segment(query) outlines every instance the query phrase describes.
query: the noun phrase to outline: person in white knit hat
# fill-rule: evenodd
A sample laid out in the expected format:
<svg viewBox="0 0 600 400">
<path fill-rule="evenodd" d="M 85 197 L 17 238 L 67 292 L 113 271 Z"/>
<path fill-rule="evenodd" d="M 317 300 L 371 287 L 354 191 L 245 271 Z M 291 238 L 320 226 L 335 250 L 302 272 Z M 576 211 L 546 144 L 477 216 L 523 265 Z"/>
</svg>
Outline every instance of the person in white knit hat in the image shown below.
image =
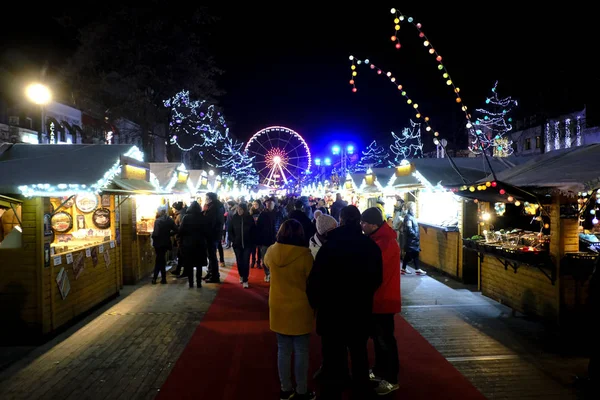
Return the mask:
<svg viewBox="0 0 600 400">
<path fill-rule="evenodd" d="M 334 218 L 329 215 L 325 214 L 321 214 L 316 220 L 316 228 L 317 232 L 310 238 L 309 243 L 309 248 L 314 258 L 317 254 L 320 248 L 327 240 L 327 234 L 338 226 L 337 222 Z"/>
</svg>

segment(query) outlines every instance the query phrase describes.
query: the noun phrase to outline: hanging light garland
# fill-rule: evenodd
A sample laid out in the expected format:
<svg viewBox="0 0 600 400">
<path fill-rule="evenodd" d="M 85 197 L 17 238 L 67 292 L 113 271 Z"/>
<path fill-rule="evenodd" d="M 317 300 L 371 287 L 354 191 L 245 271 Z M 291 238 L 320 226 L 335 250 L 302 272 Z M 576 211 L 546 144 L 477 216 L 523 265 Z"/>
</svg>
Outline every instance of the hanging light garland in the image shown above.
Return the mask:
<svg viewBox="0 0 600 400">
<path fill-rule="evenodd" d="M 383 72 L 383 69 L 376 66 L 375 64 L 371 63 L 369 59 L 362 60 L 358 59 L 351 55 L 349 58 L 352 62 L 351 69 L 351 78 L 349 82 L 352 86 L 352 90 L 355 94 L 357 92 L 356 81 L 356 76 L 358 75 L 357 66 L 364 65 L 368 65 L 370 69 L 374 71 L 379 75 L 387 77 L 389 81 L 393 84 L 396 89 L 400 91 L 401 95 L 405 98 L 408 105 L 413 107 L 414 111 L 416 112 L 415 116 L 417 120 L 422 120 L 425 125 L 425 129 L 429 132 L 434 130 L 429 123 L 430 119 L 428 116 L 423 116 L 418 104 L 409 96 L 403 85 L 399 83 L 394 75 L 390 72 Z M 440 132 L 434 131 L 434 136 L 438 137 Z"/>
<path fill-rule="evenodd" d="M 456 97 L 455 99 L 456 103 L 460 105 L 461 109 L 464 113 L 467 121 L 466 128 L 471 130 L 473 126 L 469 112 L 460 95 L 460 88 L 456 86 L 449 73 L 446 67 L 442 62 L 443 58 L 435 49 L 430 41 L 422 29 L 422 24 L 415 22 L 413 17 L 406 16 L 393 7 L 390 12 L 394 17 L 394 33 L 391 37 L 391 41 L 394 42 L 396 49 L 401 49 L 402 46 L 399 39 L 399 32 L 403 23 L 407 23 L 415 27 L 418 33 L 419 38 L 423 41 L 423 45 L 430 55 L 434 56 L 437 63 L 437 68 L 442 74 L 447 86 L 451 87 Z"/>
</svg>

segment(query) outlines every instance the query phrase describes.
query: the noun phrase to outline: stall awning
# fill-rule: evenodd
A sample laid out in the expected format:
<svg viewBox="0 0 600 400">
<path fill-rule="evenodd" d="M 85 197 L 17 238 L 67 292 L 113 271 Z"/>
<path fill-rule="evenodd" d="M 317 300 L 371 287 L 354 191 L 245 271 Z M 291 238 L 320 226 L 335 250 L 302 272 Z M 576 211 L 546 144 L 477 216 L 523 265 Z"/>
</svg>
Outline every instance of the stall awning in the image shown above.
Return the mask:
<svg viewBox="0 0 600 400">
<path fill-rule="evenodd" d="M 108 185 L 112 178 L 116 177 L 119 169 L 121 156 L 132 156 L 139 153 L 137 147 L 130 145 L 86 145 L 82 144 L 70 145 L 40 144 L 14 144 L 0 155 L 0 193 L 47 196 L 62 195 L 88 190 L 99 190 Z"/>
<path fill-rule="evenodd" d="M 11 208 L 11 204 L 13 205 L 22 203 L 22 200 L 16 199 L 6 196 L 0 195 L 0 206 L 6 208 Z"/>
<path fill-rule="evenodd" d="M 568 191 L 576 192 L 595 189 L 600 185 L 600 171 L 599 167 L 600 153 L 600 144 L 589 145 L 553 151 L 533 157 L 527 162 L 509 169 L 496 173 L 497 180 L 514 186 L 534 188 L 553 188 Z"/>
<path fill-rule="evenodd" d="M 103 193 L 109 193 L 122 194 L 126 192 L 133 194 L 166 194 L 166 192 L 159 191 L 150 183 L 146 181 L 134 179 L 129 179 L 113 178 L 111 186 L 104 190 L 103 189 Z"/>
</svg>

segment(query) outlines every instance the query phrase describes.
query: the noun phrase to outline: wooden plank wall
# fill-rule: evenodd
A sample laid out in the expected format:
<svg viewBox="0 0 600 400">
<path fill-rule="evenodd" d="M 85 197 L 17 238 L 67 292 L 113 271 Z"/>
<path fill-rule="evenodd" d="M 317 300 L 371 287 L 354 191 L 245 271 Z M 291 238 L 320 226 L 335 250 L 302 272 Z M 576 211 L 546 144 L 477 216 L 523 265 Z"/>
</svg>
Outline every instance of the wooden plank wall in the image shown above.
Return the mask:
<svg viewBox="0 0 600 400">
<path fill-rule="evenodd" d="M 4 340 L 11 342 L 20 339 L 25 341 L 41 332 L 41 265 L 43 261 L 41 252 L 43 235 L 42 228 L 43 215 L 42 198 L 25 199 L 22 205 L 22 249 L 6 249 L 0 250 L 0 310 L 3 320 L 10 329 L 0 329 L 0 336 Z"/>
<path fill-rule="evenodd" d="M 135 206 L 135 198 L 132 197 L 125 200 L 121 203 L 121 233 L 123 245 L 122 249 L 123 283 L 127 285 L 133 285 L 151 274 L 154 268 L 155 256 L 155 252 L 151 245 L 150 234 L 137 235 L 135 224 L 133 220 L 134 215 L 132 211 Z"/>
</svg>

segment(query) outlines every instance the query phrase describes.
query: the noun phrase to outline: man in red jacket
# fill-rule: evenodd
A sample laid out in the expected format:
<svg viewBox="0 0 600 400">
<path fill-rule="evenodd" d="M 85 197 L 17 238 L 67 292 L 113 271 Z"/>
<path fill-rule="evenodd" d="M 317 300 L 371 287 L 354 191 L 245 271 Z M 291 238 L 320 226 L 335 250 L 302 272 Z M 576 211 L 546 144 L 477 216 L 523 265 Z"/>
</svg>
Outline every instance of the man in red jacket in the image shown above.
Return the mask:
<svg viewBox="0 0 600 400">
<path fill-rule="evenodd" d="M 364 233 L 372 239 L 379 247 L 382 253 L 383 263 L 383 277 L 381 285 L 374 294 L 373 303 L 372 330 L 371 338 L 373 339 L 375 351 L 375 366 L 370 373 L 371 381 L 377 381 L 378 385 L 375 390 L 378 395 L 385 395 L 399 388 L 398 382 L 399 364 L 397 343 L 394 334 L 394 320 L 395 314 L 401 312 L 400 275 L 400 249 L 396 239 L 396 233 L 388 224 L 384 223 L 382 215 L 378 208 L 372 207 L 363 212 L 361 216 L 361 225 Z"/>
</svg>

